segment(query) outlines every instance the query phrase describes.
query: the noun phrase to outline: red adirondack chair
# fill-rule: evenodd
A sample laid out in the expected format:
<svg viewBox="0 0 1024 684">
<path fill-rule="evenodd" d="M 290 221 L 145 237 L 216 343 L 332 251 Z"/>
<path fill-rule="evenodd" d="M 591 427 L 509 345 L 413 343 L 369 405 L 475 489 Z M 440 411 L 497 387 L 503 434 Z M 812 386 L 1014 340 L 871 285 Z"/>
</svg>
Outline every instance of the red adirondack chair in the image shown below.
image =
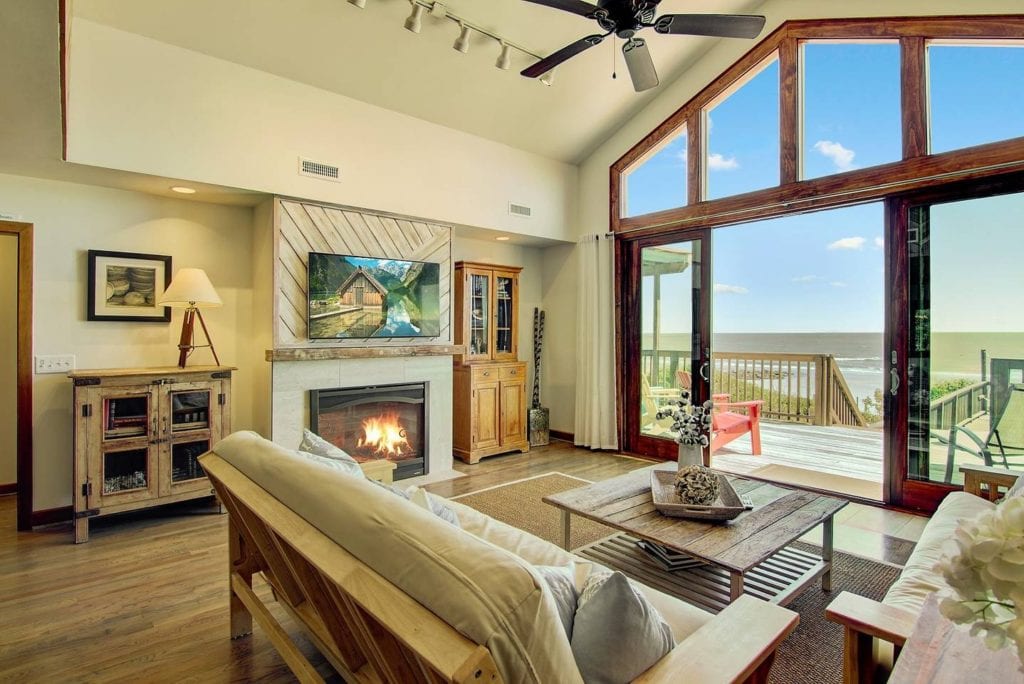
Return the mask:
<svg viewBox="0 0 1024 684">
<path fill-rule="evenodd" d="M 712 398 L 714 409 L 712 415 L 712 437 L 710 448 L 712 454 L 718 449 L 749 432 L 751 436 L 752 455 L 761 455 L 761 445 L 759 425 L 761 408 L 764 402 L 760 400 L 737 402 L 730 402 L 731 394 L 714 394 Z M 677 370 L 677 379 L 681 388 L 689 390 L 692 386 L 692 377 L 688 371 Z"/>
</svg>

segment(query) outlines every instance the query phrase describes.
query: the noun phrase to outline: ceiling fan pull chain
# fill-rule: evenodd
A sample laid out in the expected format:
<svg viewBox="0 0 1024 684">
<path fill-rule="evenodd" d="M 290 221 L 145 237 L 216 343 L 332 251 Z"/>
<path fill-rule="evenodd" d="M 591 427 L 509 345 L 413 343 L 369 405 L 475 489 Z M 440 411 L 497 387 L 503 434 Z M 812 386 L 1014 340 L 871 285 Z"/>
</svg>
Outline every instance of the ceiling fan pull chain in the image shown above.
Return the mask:
<svg viewBox="0 0 1024 684">
<path fill-rule="evenodd" d="M 613 57 L 613 69 L 612 78 L 613 80 L 617 79 L 617 48 L 615 42 L 615 37 L 613 36 L 611 41 Z"/>
</svg>

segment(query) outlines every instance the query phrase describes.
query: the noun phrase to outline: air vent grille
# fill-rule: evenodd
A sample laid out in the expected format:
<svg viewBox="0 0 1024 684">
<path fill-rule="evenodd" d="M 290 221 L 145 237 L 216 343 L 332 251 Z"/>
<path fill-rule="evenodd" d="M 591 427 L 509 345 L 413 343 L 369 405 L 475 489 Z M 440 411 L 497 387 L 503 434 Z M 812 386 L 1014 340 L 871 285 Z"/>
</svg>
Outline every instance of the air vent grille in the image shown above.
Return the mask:
<svg viewBox="0 0 1024 684">
<path fill-rule="evenodd" d="M 522 218 L 532 218 L 532 208 L 526 205 L 509 202 L 508 211 L 510 215 Z"/>
<path fill-rule="evenodd" d="M 334 182 L 340 182 L 340 171 L 338 166 L 305 158 L 299 157 L 299 175 L 326 180 Z"/>
</svg>

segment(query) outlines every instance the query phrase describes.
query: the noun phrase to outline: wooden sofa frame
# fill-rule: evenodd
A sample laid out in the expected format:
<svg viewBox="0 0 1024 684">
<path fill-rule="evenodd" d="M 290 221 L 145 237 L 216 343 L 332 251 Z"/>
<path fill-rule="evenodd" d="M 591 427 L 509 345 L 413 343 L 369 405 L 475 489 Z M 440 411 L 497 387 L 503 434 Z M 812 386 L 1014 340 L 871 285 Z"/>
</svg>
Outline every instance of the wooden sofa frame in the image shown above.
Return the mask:
<svg viewBox="0 0 1024 684">
<path fill-rule="evenodd" d="M 251 633 L 254 617 L 300 682 L 322 682 L 322 678 L 252 588 L 253 575 L 262 573 L 278 602 L 300 625 L 328 661 L 349 682 L 498 683 L 502 679 L 487 648 L 467 638 L 349 553 L 212 451 L 200 460 L 228 514 L 230 611 L 231 638 L 239 638 Z M 635 682 L 766 682 L 778 645 L 795 629 L 799 616 L 792 611 L 745 596 L 729 606 L 639 677 Z"/>
<path fill-rule="evenodd" d="M 878 664 L 876 639 L 893 644 L 895 662 L 914 628 L 918 617 L 918 613 L 894 606 L 889 606 L 873 600 L 847 592 L 843 592 L 826 608 L 826 617 L 844 627 L 843 681 L 847 684 L 864 684 L 875 681 Z M 999 499 L 1014 484 L 1019 474 L 1005 469 L 985 466 L 965 465 L 959 468 L 965 477 L 964 491 L 993 502 Z"/>
</svg>

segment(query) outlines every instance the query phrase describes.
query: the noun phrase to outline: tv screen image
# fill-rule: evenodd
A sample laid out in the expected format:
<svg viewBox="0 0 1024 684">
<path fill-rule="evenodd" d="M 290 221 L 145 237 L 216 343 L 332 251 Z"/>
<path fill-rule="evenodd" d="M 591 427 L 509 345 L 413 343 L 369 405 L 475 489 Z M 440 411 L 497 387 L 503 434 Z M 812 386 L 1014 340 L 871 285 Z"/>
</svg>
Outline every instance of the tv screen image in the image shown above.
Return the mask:
<svg viewBox="0 0 1024 684">
<path fill-rule="evenodd" d="M 315 253 L 309 253 L 308 270 L 308 326 L 310 339 L 397 337 L 436 337 L 440 335 L 440 265 L 435 263 Z"/>
</svg>

